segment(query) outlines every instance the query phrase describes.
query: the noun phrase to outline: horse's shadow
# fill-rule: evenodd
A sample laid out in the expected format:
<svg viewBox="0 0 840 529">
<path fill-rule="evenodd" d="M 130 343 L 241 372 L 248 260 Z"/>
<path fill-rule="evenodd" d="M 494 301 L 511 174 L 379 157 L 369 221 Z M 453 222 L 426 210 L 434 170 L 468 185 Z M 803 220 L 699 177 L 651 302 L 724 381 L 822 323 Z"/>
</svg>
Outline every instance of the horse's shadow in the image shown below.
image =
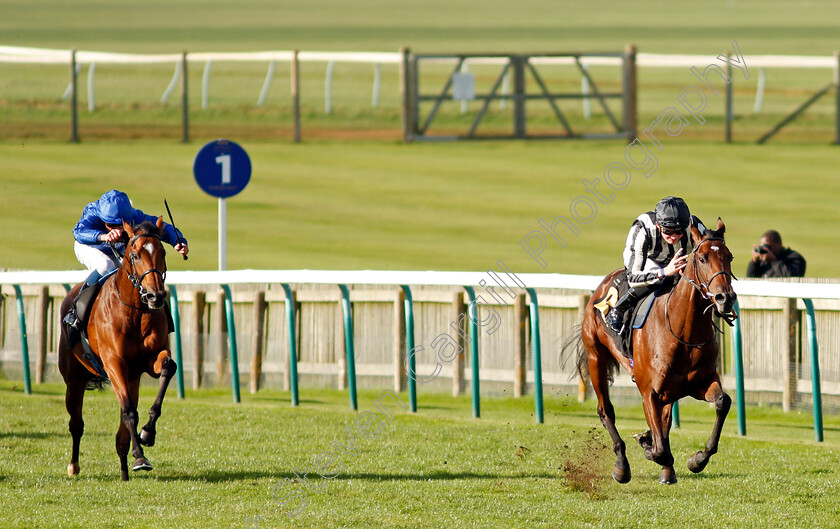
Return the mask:
<svg viewBox="0 0 840 529">
<path fill-rule="evenodd" d="M 532 474 L 517 476 L 506 476 L 497 474 L 466 472 L 456 472 L 452 473 L 441 471 L 426 474 L 360 473 L 349 473 L 340 475 L 333 480 L 338 481 L 355 479 L 373 481 L 439 481 L 464 479 L 477 480 L 556 478 L 557 476 L 547 473 Z M 149 477 L 159 481 L 178 481 L 216 483 L 247 480 L 272 479 L 301 479 L 291 472 L 245 471 L 232 471 L 213 471 L 191 474 L 169 474 L 163 471 L 156 475 L 149 474 Z M 310 479 L 322 479 L 319 475 L 310 475 Z"/>
</svg>

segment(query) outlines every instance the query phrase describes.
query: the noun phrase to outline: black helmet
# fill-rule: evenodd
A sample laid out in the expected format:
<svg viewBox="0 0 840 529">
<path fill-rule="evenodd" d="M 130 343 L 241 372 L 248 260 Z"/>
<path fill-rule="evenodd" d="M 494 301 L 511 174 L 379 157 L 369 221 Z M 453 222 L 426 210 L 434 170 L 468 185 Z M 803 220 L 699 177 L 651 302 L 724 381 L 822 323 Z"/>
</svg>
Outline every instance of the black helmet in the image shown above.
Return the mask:
<svg viewBox="0 0 840 529">
<path fill-rule="evenodd" d="M 655 209 L 656 224 L 668 229 L 683 229 L 687 228 L 690 222 L 690 212 L 688 207 L 684 200 L 678 197 L 668 196 L 658 202 Z"/>
</svg>

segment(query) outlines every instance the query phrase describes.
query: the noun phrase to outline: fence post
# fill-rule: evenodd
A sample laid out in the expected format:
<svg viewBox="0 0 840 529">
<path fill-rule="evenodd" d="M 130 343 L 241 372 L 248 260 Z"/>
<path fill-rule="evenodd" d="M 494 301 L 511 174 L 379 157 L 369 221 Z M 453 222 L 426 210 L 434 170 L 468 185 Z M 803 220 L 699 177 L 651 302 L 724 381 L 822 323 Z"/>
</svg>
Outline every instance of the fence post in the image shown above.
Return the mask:
<svg viewBox="0 0 840 529">
<path fill-rule="evenodd" d="M 394 379 L 395 391 L 399 393 L 405 389 L 406 383 L 406 372 L 404 363 L 406 352 L 405 346 L 406 342 L 405 294 L 402 289 L 396 292 L 394 304 Z"/>
<path fill-rule="evenodd" d="M 205 292 L 200 290 L 196 290 L 193 296 L 193 349 L 194 359 L 193 382 L 192 387 L 196 390 L 201 387 L 204 367 L 204 319 L 206 303 Z"/>
<path fill-rule="evenodd" d="M 228 348 L 228 342 L 224 334 L 228 332 L 226 315 L 225 310 L 226 299 L 224 289 L 217 291 L 216 305 L 217 307 L 216 318 L 216 326 L 218 333 L 216 341 L 218 354 L 216 361 L 217 367 L 217 384 L 223 384 L 225 380 L 225 375 L 227 370 Z"/>
<path fill-rule="evenodd" d="M 464 287 L 468 295 L 469 303 L 467 310 L 469 328 L 471 359 L 471 366 L 472 410 L 473 418 L 480 418 L 480 378 L 478 340 L 479 336 L 477 323 L 478 319 L 475 293 L 473 287 Z"/>
<path fill-rule="evenodd" d="M 526 137 L 526 100 L 525 77 L 525 62 L 529 59 L 523 55 L 512 55 L 510 58 L 513 68 L 514 120 L 514 138 L 522 139 Z"/>
<path fill-rule="evenodd" d="M 352 410 L 358 410 L 357 399 L 355 365 L 354 340 L 353 318 L 352 306 L 348 289 L 346 285 L 338 285 L 341 290 L 342 296 L 342 306 L 344 318 L 345 352 L 346 351 L 350 405 Z"/>
<path fill-rule="evenodd" d="M 404 303 L 406 343 L 406 355 L 415 348 L 414 342 L 415 340 L 414 323 L 413 300 L 409 286 L 405 285 L 401 285 L 404 295 Z M 410 412 L 417 413 L 416 379 L 412 376 L 408 378 L 409 400 L 409 406 Z M 409 368 L 412 374 L 416 375 L 416 368 L 415 355 L 409 356 Z"/>
<path fill-rule="evenodd" d="M 31 384 L 29 360 L 28 340 L 24 306 L 23 296 L 19 285 L 13 285 L 16 295 L 22 352 L 23 375 L 24 381 L 24 389 L 26 394 L 31 394 Z"/>
<path fill-rule="evenodd" d="M 288 351 L 288 364 L 287 368 L 291 397 L 291 404 L 293 407 L 298 406 L 299 402 L 298 387 L 297 354 L 296 321 L 296 303 L 295 294 L 288 284 L 282 284 L 285 294 L 285 299 L 287 322 L 287 330 L 289 346 Z"/>
<path fill-rule="evenodd" d="M 734 321 L 734 325 L 732 329 L 732 337 L 736 386 L 738 434 L 742 436 L 746 436 L 745 399 L 743 364 L 742 338 L 740 321 L 740 308 L 736 299 L 733 309 L 738 317 Z"/>
<path fill-rule="evenodd" d="M 810 299 L 803 299 L 806 308 L 807 330 L 809 343 L 813 397 L 814 426 L 815 430 L 815 442 L 823 442 L 823 432 L 822 409 L 818 343 L 817 339 L 816 330 L 815 314 L 813 304 Z"/>
<path fill-rule="evenodd" d="M 185 50 L 182 54 L 181 63 L 181 85 L 182 127 L 182 143 L 189 143 L 189 120 L 188 97 L 188 84 L 187 53 Z"/>
<path fill-rule="evenodd" d="M 291 68 L 291 87 L 293 103 L 293 141 L 298 144 L 301 140 L 300 119 L 300 96 L 299 92 L 300 86 L 300 81 L 299 77 L 300 73 L 299 68 L 299 50 L 294 50 L 293 53 Z"/>
<path fill-rule="evenodd" d="M 38 321 L 38 355 L 36 359 L 36 371 L 35 380 L 36 384 L 40 384 L 44 383 L 45 373 L 46 358 L 48 346 L 47 339 L 49 305 L 50 301 L 49 294 L 49 288 L 46 286 L 42 286 L 39 292 L 37 307 Z"/>
<path fill-rule="evenodd" d="M 466 313 L 464 306 L 464 299 L 463 292 L 457 292 L 453 294 L 452 317 L 452 322 L 457 328 L 459 351 L 465 351 L 467 343 L 464 337 L 466 329 L 463 325 Z M 458 354 L 453 361 L 452 390 L 453 396 L 458 396 L 463 392 L 464 386 L 464 375 L 465 363 L 464 354 Z"/>
<path fill-rule="evenodd" d="M 178 399 L 184 399 L 184 388 L 183 371 L 184 371 L 182 350 L 181 335 L 180 314 L 176 287 L 173 285 L 169 285 L 170 297 L 170 311 L 174 325 L 174 353 L 176 365 L 178 366 L 176 373 Z"/>
<path fill-rule="evenodd" d="M 796 307 L 796 299 L 792 298 L 787 298 L 783 310 L 783 320 L 787 330 L 787 340 L 783 339 L 781 351 L 782 355 L 782 365 L 784 370 L 783 377 L 783 411 L 790 412 L 796 394 L 797 374 L 797 348 L 796 323 L 799 316 Z"/>
<path fill-rule="evenodd" d="M 514 384 L 513 393 L 514 397 L 522 397 L 526 391 L 527 380 L 526 375 L 527 371 L 526 364 L 526 321 L 525 294 L 518 294 L 514 300 L 514 323 L 513 327 L 514 337 Z"/>
<path fill-rule="evenodd" d="M 262 364 L 265 329 L 266 307 L 265 292 L 261 290 L 255 293 L 254 310 L 253 314 L 255 325 L 253 340 L 253 353 L 250 371 L 250 392 L 253 394 L 259 391 Z"/>
<path fill-rule="evenodd" d="M 78 143 L 80 140 L 78 132 L 78 120 L 77 97 L 78 89 L 77 80 L 78 74 L 76 68 L 76 50 L 75 48 L 71 50 L 71 64 L 70 62 L 71 77 L 71 142 Z"/>
<path fill-rule="evenodd" d="M 240 403 L 239 373 L 238 362 L 238 355 L 232 295 L 228 285 L 221 285 L 224 292 L 224 304 L 227 322 L 230 359 L 231 379 L 233 398 L 234 403 Z"/>
<path fill-rule="evenodd" d="M 579 377 L 578 402 L 580 403 L 584 403 L 588 395 L 589 386 L 585 377 Z M 578 313 L 577 321 L 583 321 L 585 314 L 585 310 L 591 296 L 587 294 L 583 294 L 579 296 Z"/>
<path fill-rule="evenodd" d="M 402 100 L 402 110 L 401 114 L 403 139 L 404 143 L 408 143 L 412 141 L 413 126 L 412 123 L 413 119 L 411 90 L 410 67 L 410 49 L 407 47 L 402 47 L 400 51 L 401 55 L 400 68 L 400 88 Z"/>
<path fill-rule="evenodd" d="M 622 75 L 623 111 L 624 130 L 626 131 L 628 143 L 632 142 L 636 138 L 637 120 L 637 79 L 636 64 L 637 48 L 635 44 L 628 44 L 625 50 Z"/>
<path fill-rule="evenodd" d="M 543 395 L 541 353 L 540 329 L 538 303 L 537 295 L 534 289 L 528 287 L 527 291 L 530 299 L 529 306 L 530 310 L 531 326 L 532 353 L 534 366 L 534 385 L 535 407 L 535 420 L 537 424 L 542 424 L 544 420 Z"/>
</svg>

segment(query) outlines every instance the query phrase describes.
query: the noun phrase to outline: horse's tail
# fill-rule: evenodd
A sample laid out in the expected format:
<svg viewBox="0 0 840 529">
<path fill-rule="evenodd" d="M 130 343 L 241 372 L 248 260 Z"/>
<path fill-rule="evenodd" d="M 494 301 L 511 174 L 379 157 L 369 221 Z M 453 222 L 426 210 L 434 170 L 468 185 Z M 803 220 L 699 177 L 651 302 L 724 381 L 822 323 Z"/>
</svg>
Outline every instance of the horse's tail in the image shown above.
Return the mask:
<svg viewBox="0 0 840 529">
<path fill-rule="evenodd" d="M 574 359 L 577 374 L 582 378 L 586 377 L 588 373 L 588 366 L 586 350 L 583 344 L 581 330 L 582 332 L 582 322 L 574 325 L 567 334 L 563 341 L 560 354 L 559 365 L 564 369 L 568 360 L 572 358 Z M 570 380 L 574 377 L 574 373 L 571 373 Z"/>
<path fill-rule="evenodd" d="M 561 368 L 565 367 L 567 359 L 574 355 L 576 369 L 575 370 L 576 374 L 583 380 L 589 379 L 589 372 L 588 355 L 582 339 L 582 322 L 574 326 L 564 340 L 561 350 L 560 357 L 560 364 Z M 608 381 L 611 385 L 615 376 L 620 371 L 620 363 L 610 354 L 606 354 L 604 359 L 607 361 L 607 375 Z M 575 373 L 570 374 L 570 380 L 574 379 Z"/>
</svg>

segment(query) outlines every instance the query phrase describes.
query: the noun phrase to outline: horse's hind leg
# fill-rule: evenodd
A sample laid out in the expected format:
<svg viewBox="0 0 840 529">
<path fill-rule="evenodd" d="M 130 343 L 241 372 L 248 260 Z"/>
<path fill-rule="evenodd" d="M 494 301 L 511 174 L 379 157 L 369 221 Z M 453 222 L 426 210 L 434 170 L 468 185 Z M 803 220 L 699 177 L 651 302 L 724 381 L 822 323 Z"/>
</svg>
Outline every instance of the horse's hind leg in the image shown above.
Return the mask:
<svg viewBox="0 0 840 529">
<path fill-rule="evenodd" d="M 688 467 L 692 472 L 697 473 L 701 472 L 707 465 L 710 457 L 717 452 L 722 428 L 731 405 L 731 399 L 722 389 L 719 380 L 714 380 L 710 386 L 697 398 L 715 404 L 716 412 L 716 420 L 710 437 L 705 446 L 705 450 L 697 452 L 688 459 Z"/>
<path fill-rule="evenodd" d="M 154 364 L 155 372 L 160 374 L 160 386 L 155 400 L 149 411 L 149 421 L 142 428 L 140 435 L 140 442 L 147 446 L 153 446 L 155 442 L 156 430 L 156 422 L 161 413 L 162 403 L 170 381 L 177 371 L 177 364 L 170 357 L 168 351 L 163 351 L 158 357 L 158 361 Z"/>
<path fill-rule="evenodd" d="M 70 416 L 69 428 L 72 438 L 72 450 L 71 461 L 67 469 L 69 476 L 74 476 L 80 473 L 79 459 L 80 442 L 84 431 L 84 422 L 82 417 L 82 413 L 84 394 L 87 382 L 83 379 L 77 378 L 67 383 L 65 398 L 66 408 Z"/>
<path fill-rule="evenodd" d="M 597 412 L 602 423 L 613 441 L 613 449 L 617 457 L 615 466 L 612 473 L 613 478 L 619 483 L 628 483 L 631 479 L 631 471 L 626 455 L 626 446 L 619 434 L 615 425 L 615 412 L 609 397 L 609 381 L 608 377 L 609 367 L 609 352 L 599 344 L 595 344 L 588 354 L 588 361 L 589 371 L 593 388 L 598 400 Z"/>
</svg>

